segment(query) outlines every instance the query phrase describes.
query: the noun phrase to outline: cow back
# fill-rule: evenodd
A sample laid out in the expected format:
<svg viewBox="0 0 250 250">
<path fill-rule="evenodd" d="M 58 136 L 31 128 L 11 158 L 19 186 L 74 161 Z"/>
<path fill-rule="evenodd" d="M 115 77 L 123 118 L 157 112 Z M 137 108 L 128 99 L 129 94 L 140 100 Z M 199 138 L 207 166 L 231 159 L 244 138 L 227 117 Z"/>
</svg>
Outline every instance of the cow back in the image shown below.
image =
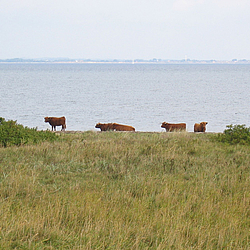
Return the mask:
<svg viewBox="0 0 250 250">
<path fill-rule="evenodd" d="M 135 131 L 135 128 L 131 126 L 125 125 L 114 123 L 113 124 L 113 129 L 117 131 Z"/>
<path fill-rule="evenodd" d="M 65 126 L 65 121 L 66 121 L 65 117 L 58 117 L 60 118 L 54 117 L 48 117 L 48 118 L 50 125 L 55 126 Z"/>
</svg>

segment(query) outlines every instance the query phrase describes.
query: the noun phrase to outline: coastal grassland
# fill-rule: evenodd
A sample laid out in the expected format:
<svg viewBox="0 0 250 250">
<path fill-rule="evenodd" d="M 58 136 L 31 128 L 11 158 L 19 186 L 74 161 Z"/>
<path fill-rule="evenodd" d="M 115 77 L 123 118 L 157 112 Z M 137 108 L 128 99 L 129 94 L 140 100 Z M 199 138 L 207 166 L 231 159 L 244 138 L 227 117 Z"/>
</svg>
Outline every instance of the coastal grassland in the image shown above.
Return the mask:
<svg viewBox="0 0 250 250">
<path fill-rule="evenodd" d="M 246 145 L 228 145 L 214 140 L 214 135 L 209 134 L 179 133 L 141 133 L 89 132 L 74 134 L 59 134 L 60 140 L 33 145 L 15 146 L 0 149 L 0 249 L 199 249 L 250 249 L 250 147 Z"/>
</svg>

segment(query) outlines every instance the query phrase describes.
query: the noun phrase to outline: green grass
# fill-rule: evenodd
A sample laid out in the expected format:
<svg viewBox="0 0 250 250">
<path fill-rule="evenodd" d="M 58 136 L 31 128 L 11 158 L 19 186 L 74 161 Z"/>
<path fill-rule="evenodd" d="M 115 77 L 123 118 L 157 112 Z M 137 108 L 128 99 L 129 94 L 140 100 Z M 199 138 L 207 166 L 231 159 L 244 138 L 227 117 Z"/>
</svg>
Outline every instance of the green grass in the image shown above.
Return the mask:
<svg viewBox="0 0 250 250">
<path fill-rule="evenodd" d="M 0 249 L 170 249 L 250 249 L 250 147 L 246 145 L 228 145 L 214 140 L 214 135 L 208 134 L 180 133 L 149 133 L 85 132 L 81 134 L 61 134 L 60 141 L 48 142 L 18 147 L 14 146 L 0 149 Z"/>
</svg>

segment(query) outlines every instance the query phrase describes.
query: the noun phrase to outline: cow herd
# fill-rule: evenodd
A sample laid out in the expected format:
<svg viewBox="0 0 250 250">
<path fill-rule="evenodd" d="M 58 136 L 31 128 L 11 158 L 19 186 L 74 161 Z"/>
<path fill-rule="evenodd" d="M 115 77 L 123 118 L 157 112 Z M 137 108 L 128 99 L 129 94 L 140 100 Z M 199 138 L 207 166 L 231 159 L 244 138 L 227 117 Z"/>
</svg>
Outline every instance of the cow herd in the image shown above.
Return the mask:
<svg viewBox="0 0 250 250">
<path fill-rule="evenodd" d="M 135 128 L 131 126 L 114 123 L 97 123 L 95 127 L 101 129 L 101 131 L 135 131 Z M 65 131 L 66 127 L 66 119 L 63 115 L 63 117 L 46 117 L 45 116 L 44 121 L 49 123 L 52 127 L 52 131 L 56 131 L 56 126 L 62 126 L 62 131 Z M 185 123 L 181 123 L 175 124 L 163 122 L 161 126 L 161 127 L 166 129 L 166 132 L 181 131 L 186 131 L 186 125 Z M 206 130 L 206 125 L 209 123 L 205 122 L 200 122 L 202 123 L 195 123 L 194 126 L 194 132 L 205 132 Z"/>
<path fill-rule="evenodd" d="M 173 124 L 169 123 L 163 122 L 161 126 L 161 127 L 166 129 L 167 132 L 178 131 L 186 131 L 186 124 L 184 123 Z M 194 132 L 205 132 L 206 130 L 206 125 L 209 123 L 205 122 L 200 122 L 202 123 L 195 123 L 194 126 Z"/>
</svg>

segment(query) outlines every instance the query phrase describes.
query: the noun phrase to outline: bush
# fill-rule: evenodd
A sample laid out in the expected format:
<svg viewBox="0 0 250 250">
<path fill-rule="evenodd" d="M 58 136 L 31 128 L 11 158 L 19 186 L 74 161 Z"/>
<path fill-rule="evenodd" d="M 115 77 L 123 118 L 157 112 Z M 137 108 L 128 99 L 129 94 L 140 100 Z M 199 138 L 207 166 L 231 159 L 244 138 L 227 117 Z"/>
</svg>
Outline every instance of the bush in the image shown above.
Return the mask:
<svg viewBox="0 0 250 250">
<path fill-rule="evenodd" d="M 227 127 L 226 131 L 225 129 L 223 134 L 219 134 L 217 137 L 217 140 L 221 142 L 232 144 L 241 144 L 243 145 L 250 144 L 250 128 L 248 128 L 244 125 L 227 125 Z"/>
<path fill-rule="evenodd" d="M 51 131 L 37 131 L 37 128 L 32 128 L 24 127 L 23 125 L 17 124 L 17 122 L 12 120 L 6 121 L 4 118 L 0 117 L 0 146 L 6 147 L 8 146 L 17 145 L 17 146 L 31 143 L 31 144 L 49 140 L 49 141 L 53 141 L 57 139 L 58 138 L 55 134 L 50 132 Z"/>
</svg>

